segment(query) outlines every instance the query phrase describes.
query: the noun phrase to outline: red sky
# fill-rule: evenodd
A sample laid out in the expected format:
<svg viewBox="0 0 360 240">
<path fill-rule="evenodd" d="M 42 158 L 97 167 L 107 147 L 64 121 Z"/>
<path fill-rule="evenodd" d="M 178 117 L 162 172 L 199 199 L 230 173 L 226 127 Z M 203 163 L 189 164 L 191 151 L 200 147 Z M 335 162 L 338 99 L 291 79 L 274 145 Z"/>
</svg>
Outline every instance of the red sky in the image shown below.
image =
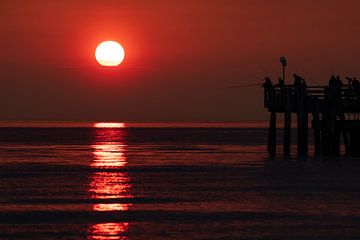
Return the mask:
<svg viewBox="0 0 360 240">
<path fill-rule="evenodd" d="M 259 83 L 267 73 L 276 80 L 280 73 L 279 56 L 287 55 L 289 66 L 289 75 L 295 72 L 307 78 L 309 84 L 326 83 L 331 74 L 347 75 L 360 77 L 360 2 L 356 0 L 329 1 L 235 0 L 184 0 L 180 1 L 160 0 L 97 1 L 93 0 L 31 0 L 2 0 L 0 4 L 0 28 L 1 32 L 0 87 L 2 91 L 0 98 L 0 120 L 137 121 L 232 121 L 266 119 L 267 115 L 262 105 L 262 88 L 248 88 L 228 89 L 231 85 Z M 126 61 L 117 69 L 105 69 L 98 66 L 94 58 L 94 52 L 97 44 L 105 40 L 118 40 L 126 50 Z"/>
</svg>

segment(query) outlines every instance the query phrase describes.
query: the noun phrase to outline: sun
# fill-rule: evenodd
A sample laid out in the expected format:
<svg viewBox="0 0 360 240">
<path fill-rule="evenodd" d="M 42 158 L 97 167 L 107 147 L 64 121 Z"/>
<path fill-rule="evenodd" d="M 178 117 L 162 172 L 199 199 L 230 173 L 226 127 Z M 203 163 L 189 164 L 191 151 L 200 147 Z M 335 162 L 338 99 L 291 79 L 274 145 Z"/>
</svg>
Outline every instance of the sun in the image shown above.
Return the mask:
<svg viewBox="0 0 360 240">
<path fill-rule="evenodd" d="M 112 67 L 120 65 L 123 61 L 125 57 L 125 53 L 124 49 L 118 42 L 114 41 L 104 41 L 97 46 L 95 53 L 95 57 L 98 63 L 103 66 Z"/>
</svg>

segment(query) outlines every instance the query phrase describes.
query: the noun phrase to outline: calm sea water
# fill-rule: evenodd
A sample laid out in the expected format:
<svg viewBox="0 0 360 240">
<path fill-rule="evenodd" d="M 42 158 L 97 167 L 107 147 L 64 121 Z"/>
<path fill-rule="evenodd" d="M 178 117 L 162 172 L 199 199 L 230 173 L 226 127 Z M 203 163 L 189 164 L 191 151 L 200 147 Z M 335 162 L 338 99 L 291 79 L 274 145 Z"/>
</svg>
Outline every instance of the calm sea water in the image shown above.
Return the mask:
<svg viewBox="0 0 360 240">
<path fill-rule="evenodd" d="M 100 240 L 131 239 L 332 239 L 360 239 L 360 160 L 324 160 L 308 159 L 296 160 L 268 159 L 265 149 L 266 129 L 254 125 L 230 124 L 98 124 L 14 123 L 3 123 L 0 128 L 0 239 L 96 239 Z"/>
</svg>

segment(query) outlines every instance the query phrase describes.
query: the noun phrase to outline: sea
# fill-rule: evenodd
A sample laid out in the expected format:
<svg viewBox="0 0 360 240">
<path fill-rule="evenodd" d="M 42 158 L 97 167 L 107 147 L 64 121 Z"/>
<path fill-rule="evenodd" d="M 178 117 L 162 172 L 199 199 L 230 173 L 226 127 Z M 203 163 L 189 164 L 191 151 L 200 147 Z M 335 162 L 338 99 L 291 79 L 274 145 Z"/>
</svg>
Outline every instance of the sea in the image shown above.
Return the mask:
<svg viewBox="0 0 360 240">
<path fill-rule="evenodd" d="M 292 157 L 285 159 L 281 157 L 281 146 L 277 158 L 270 158 L 266 152 L 267 132 L 266 123 L 116 123 L 2 122 L 0 126 L 0 239 L 80 239 L 103 240 L 160 239 L 270 239 L 312 240 L 360 239 L 360 159 L 320 159 L 311 157 L 305 158 Z"/>
</svg>

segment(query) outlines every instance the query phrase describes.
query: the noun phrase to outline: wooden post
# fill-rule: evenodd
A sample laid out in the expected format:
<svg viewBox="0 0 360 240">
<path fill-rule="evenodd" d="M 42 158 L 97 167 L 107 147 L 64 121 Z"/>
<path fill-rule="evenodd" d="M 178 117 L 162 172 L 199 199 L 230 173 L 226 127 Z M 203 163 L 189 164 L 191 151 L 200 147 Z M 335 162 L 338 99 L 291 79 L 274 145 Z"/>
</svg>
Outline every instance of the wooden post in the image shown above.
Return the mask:
<svg viewBox="0 0 360 240">
<path fill-rule="evenodd" d="M 307 156 L 308 154 L 308 114 L 307 109 L 304 110 L 303 123 L 303 132 L 302 145 L 303 143 L 302 152 L 302 156 Z"/>
<path fill-rule="evenodd" d="M 306 156 L 307 154 L 307 133 L 305 133 L 307 130 L 307 122 L 305 125 L 305 121 L 307 121 L 307 113 L 305 115 L 305 108 L 304 103 L 305 99 L 304 98 L 304 90 L 302 89 L 297 88 L 296 90 L 297 100 L 297 152 L 299 156 Z"/>
<path fill-rule="evenodd" d="M 270 116 L 270 123 L 268 137 L 268 147 L 267 145 L 268 152 L 272 158 L 273 157 L 276 155 L 276 104 L 275 91 L 276 90 L 272 89 L 271 90 L 269 93 L 269 109 L 271 113 Z"/>
<path fill-rule="evenodd" d="M 270 155 L 270 156 L 274 157 L 276 154 L 276 112 L 274 111 L 271 112 L 270 121 L 269 133 L 268 144 L 268 151 Z"/>
<path fill-rule="evenodd" d="M 335 89 L 326 87 L 325 90 L 325 98 L 324 102 L 325 106 L 324 109 L 323 130 L 323 134 L 322 138 L 323 145 L 324 155 L 328 156 L 335 157 L 340 155 L 340 137 L 339 130 L 336 125 L 337 111 L 337 97 Z"/>
<path fill-rule="evenodd" d="M 292 106 L 291 101 L 292 89 L 290 88 L 285 88 L 284 90 L 285 104 L 284 123 L 284 138 L 283 153 L 286 157 L 291 155 L 291 109 Z"/>
<path fill-rule="evenodd" d="M 267 108 L 268 108 L 268 103 L 269 99 L 268 94 L 268 88 L 267 90 L 264 86 L 264 107 Z"/>
<path fill-rule="evenodd" d="M 341 115 L 340 113 L 341 128 L 342 128 L 344 144 L 345 146 L 345 155 L 348 156 L 350 152 L 350 148 L 348 136 L 348 132 L 346 124 L 345 115 L 343 112 Z"/>
<path fill-rule="evenodd" d="M 339 130 L 336 125 L 337 113 L 337 100 L 338 102 L 337 95 L 335 89 L 330 89 L 330 94 L 329 98 L 330 102 L 330 116 L 329 120 L 330 132 L 330 142 L 331 140 L 330 148 L 330 152 L 331 156 L 336 157 L 340 155 L 340 134 Z"/>
<path fill-rule="evenodd" d="M 313 107 L 312 111 L 313 119 L 314 139 L 315 155 L 315 156 L 319 156 L 321 153 L 321 133 L 320 129 L 319 110 L 319 102 L 317 98 L 313 101 Z"/>
<path fill-rule="evenodd" d="M 344 101 L 348 101 L 348 97 L 346 95 L 344 100 L 342 95 L 343 93 L 341 89 L 337 94 L 337 96 L 336 109 L 337 113 L 339 116 L 341 126 L 341 130 L 343 134 L 343 138 L 345 149 L 345 156 L 348 156 L 350 152 L 350 149 L 348 137 L 348 132 L 346 122 L 344 105 Z"/>
<path fill-rule="evenodd" d="M 330 148 L 331 143 L 330 138 L 331 137 L 330 130 L 329 117 L 330 119 L 330 99 L 329 101 L 330 95 L 329 91 L 330 93 L 329 87 L 325 87 L 324 90 L 324 100 L 322 126 L 322 132 L 321 140 L 323 153 L 325 156 L 329 156 L 330 154 Z"/>
<path fill-rule="evenodd" d="M 299 89 L 296 89 L 297 110 L 297 154 L 300 155 L 301 155 L 302 141 L 303 123 L 303 119 L 302 103 Z"/>
</svg>

